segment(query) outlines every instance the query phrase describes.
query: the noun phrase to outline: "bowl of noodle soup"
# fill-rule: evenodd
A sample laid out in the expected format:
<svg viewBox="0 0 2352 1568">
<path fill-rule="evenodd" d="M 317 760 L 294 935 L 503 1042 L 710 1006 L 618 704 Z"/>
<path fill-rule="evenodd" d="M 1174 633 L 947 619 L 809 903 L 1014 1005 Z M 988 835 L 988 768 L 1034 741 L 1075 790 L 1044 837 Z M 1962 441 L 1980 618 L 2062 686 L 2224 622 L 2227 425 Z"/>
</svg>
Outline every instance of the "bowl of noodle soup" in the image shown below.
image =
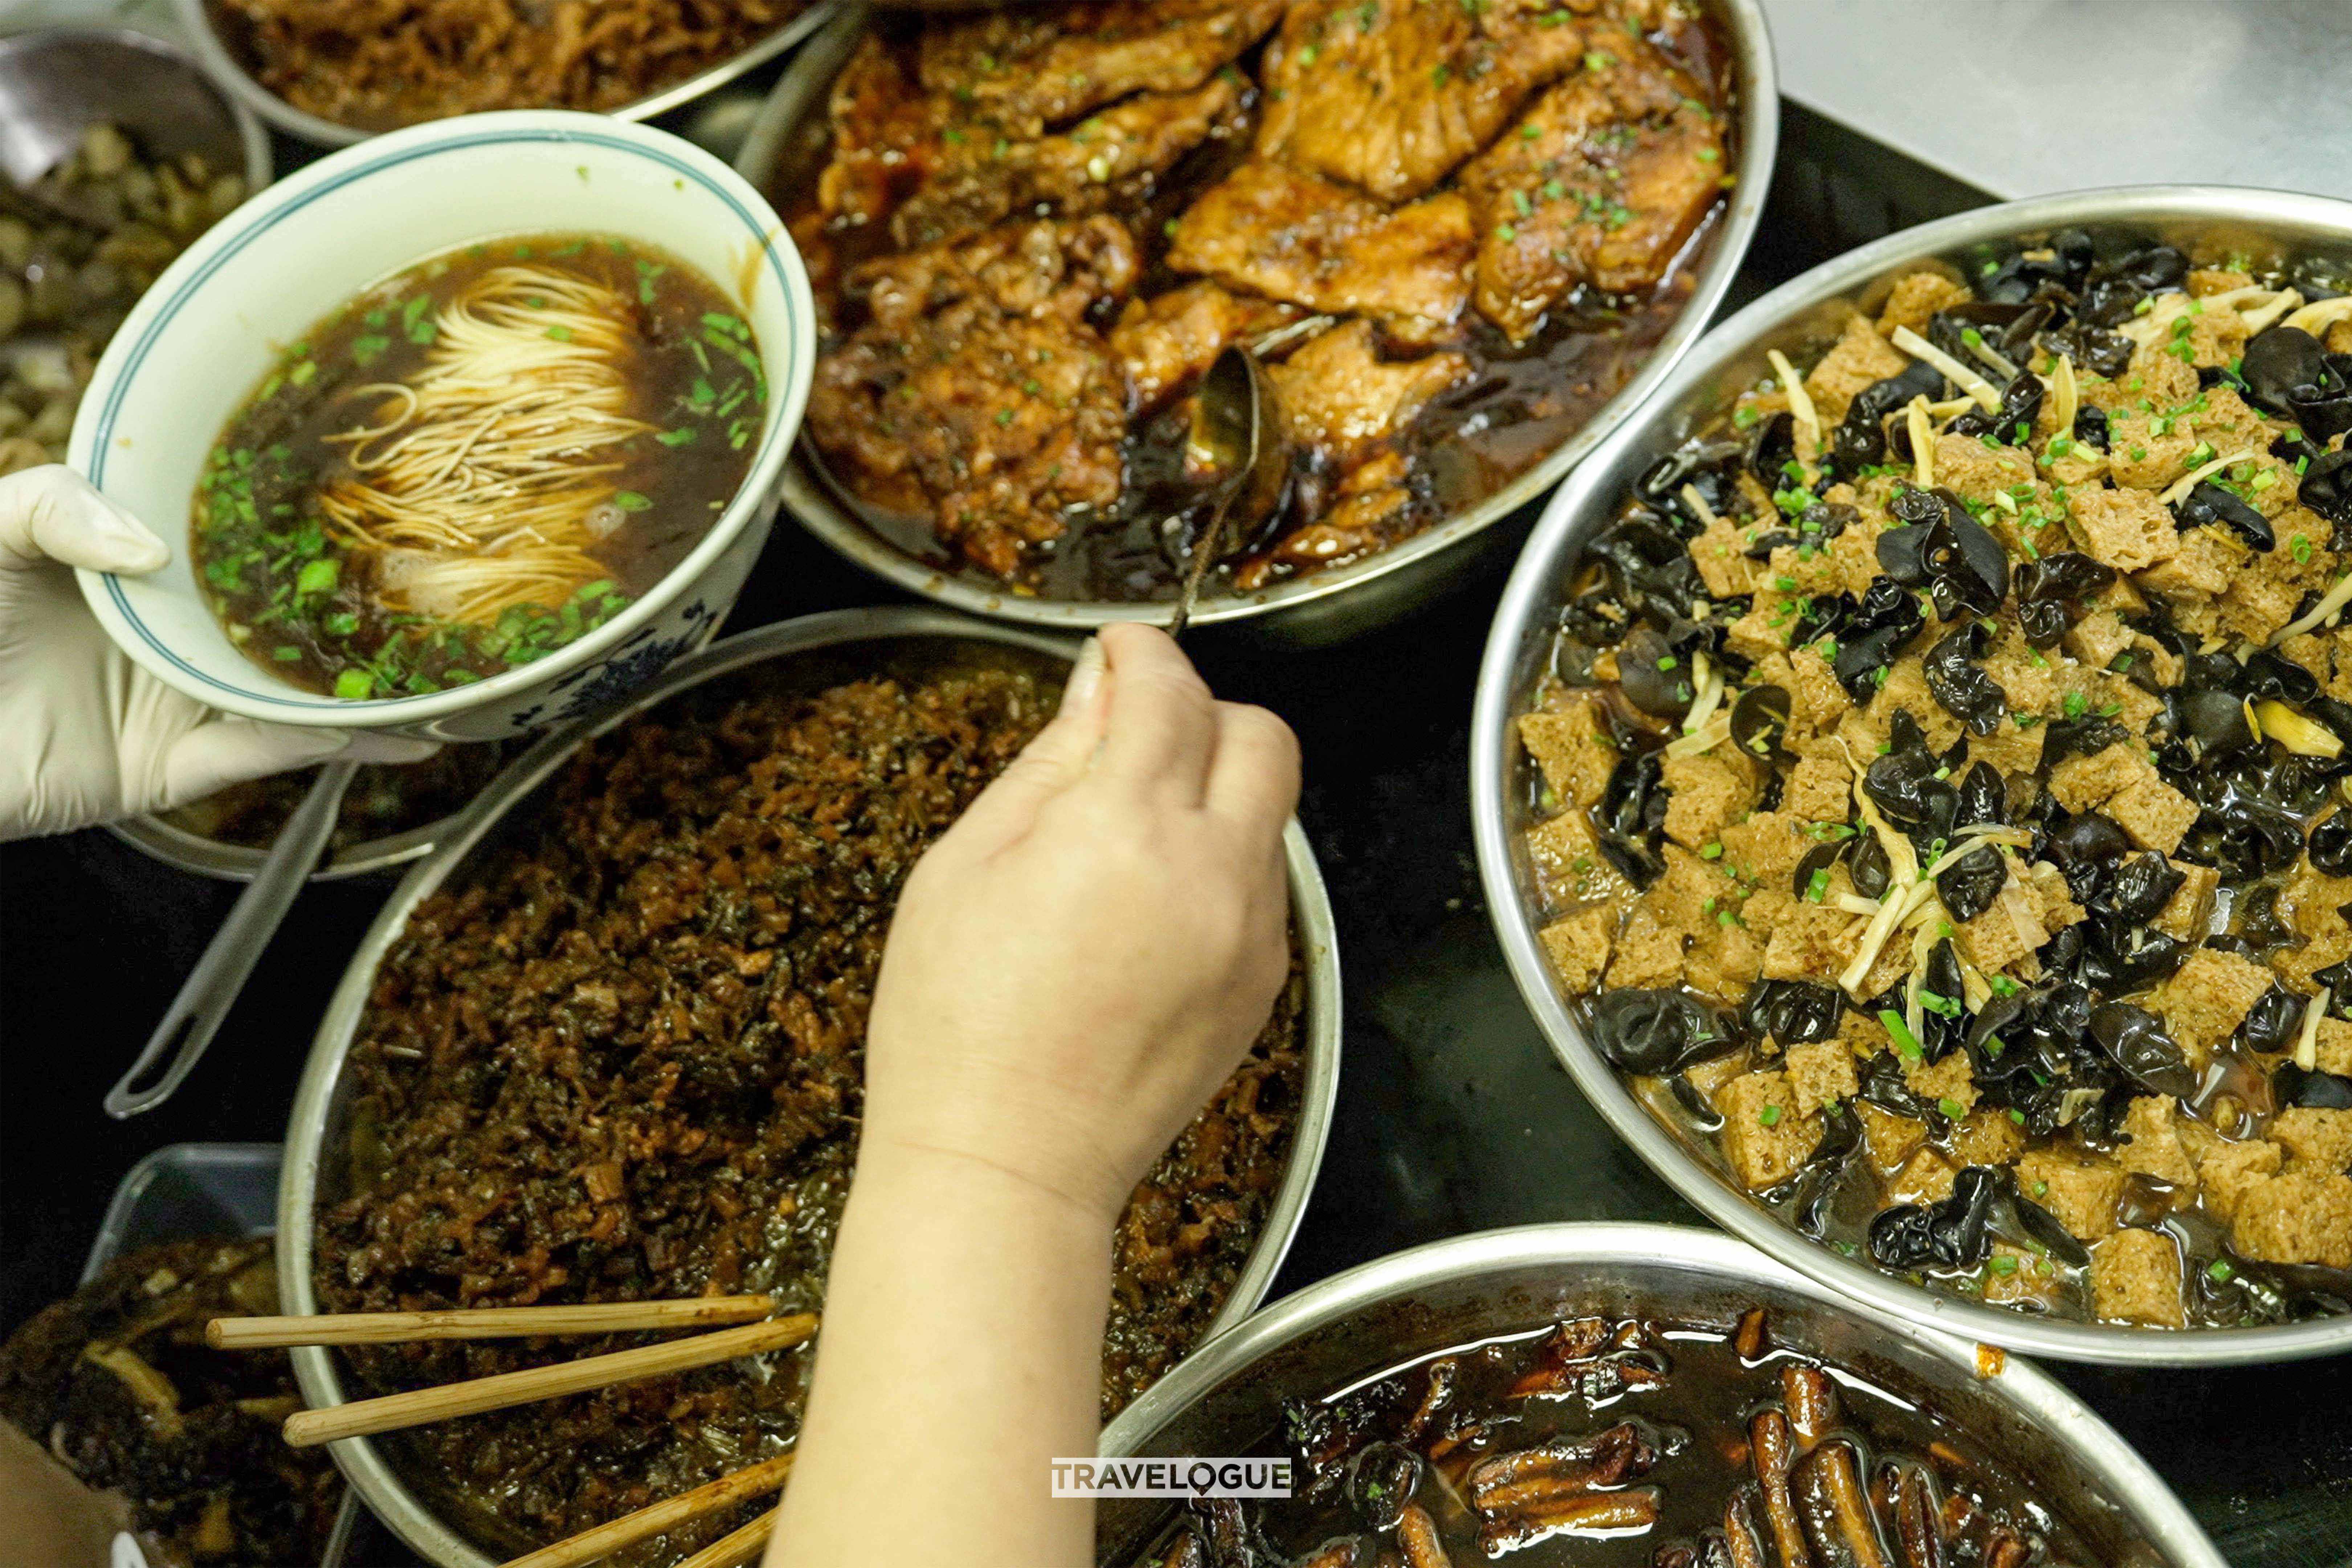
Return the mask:
<svg viewBox="0 0 2352 1568">
<path fill-rule="evenodd" d="M 476 741 L 515 735 L 602 708 L 708 638 L 726 614 L 773 525 L 779 473 L 800 420 L 814 360 L 813 304 L 799 258 L 764 199 L 719 162 L 666 132 L 581 113 L 522 110 L 438 122 L 389 134 L 320 161 L 248 203 L 180 258 L 140 302 L 99 364 L 72 433 L 70 463 L 174 547 L 171 563 L 144 578 L 81 572 L 83 595 L 119 647 L 159 679 L 216 709 L 269 721 Z"/>
</svg>

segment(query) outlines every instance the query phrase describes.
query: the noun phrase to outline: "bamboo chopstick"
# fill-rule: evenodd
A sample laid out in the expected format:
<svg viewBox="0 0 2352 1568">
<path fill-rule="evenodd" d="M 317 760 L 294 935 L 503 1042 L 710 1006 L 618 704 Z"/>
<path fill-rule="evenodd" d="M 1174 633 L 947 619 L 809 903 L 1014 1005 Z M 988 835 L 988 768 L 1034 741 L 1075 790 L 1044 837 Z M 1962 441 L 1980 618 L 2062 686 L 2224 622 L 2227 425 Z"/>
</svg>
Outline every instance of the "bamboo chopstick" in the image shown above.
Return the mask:
<svg viewBox="0 0 2352 1568">
<path fill-rule="evenodd" d="M 817 1316 L 804 1313 L 654 1345 L 361 1401 L 330 1408 L 300 1411 L 285 1421 L 283 1437 L 290 1446 L 307 1447 L 502 1408 L 788 1348 L 804 1341 L 816 1331 Z"/>
<path fill-rule="evenodd" d="M 775 1526 L 778 1510 L 772 1510 L 677 1564 L 675 1568 L 743 1568 L 758 1559 Z"/>
<path fill-rule="evenodd" d="M 576 1335 L 709 1327 L 762 1320 L 773 1310 L 773 1301 L 762 1294 L 694 1299 L 571 1305 L 282 1316 L 216 1318 L 206 1323 L 205 1341 L 215 1349 L 257 1349 L 308 1345 L 373 1344 L 542 1335 Z"/>
<path fill-rule="evenodd" d="M 667 1531 L 681 1524 L 782 1487 L 794 1458 L 787 1453 L 732 1473 L 716 1481 L 594 1527 L 502 1564 L 500 1568 L 582 1568 L 635 1542 Z"/>
</svg>

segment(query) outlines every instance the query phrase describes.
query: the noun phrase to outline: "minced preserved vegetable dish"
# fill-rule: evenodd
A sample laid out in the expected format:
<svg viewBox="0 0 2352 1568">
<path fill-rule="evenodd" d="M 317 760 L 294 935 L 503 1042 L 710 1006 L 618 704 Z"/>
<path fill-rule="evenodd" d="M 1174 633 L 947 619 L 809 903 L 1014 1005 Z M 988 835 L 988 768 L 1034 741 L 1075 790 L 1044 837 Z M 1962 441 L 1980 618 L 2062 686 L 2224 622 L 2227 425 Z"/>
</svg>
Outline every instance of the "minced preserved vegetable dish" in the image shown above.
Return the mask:
<svg viewBox="0 0 2352 1568">
<path fill-rule="evenodd" d="M 825 471 L 869 525 L 919 559 L 1047 599 L 1173 598 L 1196 531 L 1206 473 L 1190 437 L 1193 387 L 1224 348 L 1245 344 L 1265 361 L 1293 458 L 1282 503 L 1248 537 L 1226 539 L 1212 592 L 1244 594 L 1376 553 L 1492 495 L 1563 443 L 1639 369 L 1691 293 L 1694 266 L 1734 176 L 1732 60 L 1716 27 L 1692 0 L 1510 0 L 1487 5 L 1376 0 L 1072 0 L 1011 11 L 877 17 L 772 184 L 810 266 L 824 323 L 806 429 Z"/>
<path fill-rule="evenodd" d="M 1934 265 L 1879 287 L 1834 337 L 1741 394 L 1718 425 L 1656 459 L 1574 569 L 1551 670 L 1520 724 L 1538 823 L 1527 835 L 1550 963 L 1597 1045 L 1653 1112 L 1805 1236 L 1933 1288 L 2067 1319 L 2176 1328 L 2269 1323 L 2352 1308 L 2352 634 L 2341 623 L 2352 580 L 2352 296 L 2317 262 L 2276 267 L 2059 232 L 1992 253 L 1970 277 Z"/>
<path fill-rule="evenodd" d="M 1506 1559 L 1535 1568 L 2050 1568 L 2100 1561 L 2026 1477 L 1928 1399 L 1775 1343 L 1769 1311 L 1758 1306 L 1730 1323 L 1588 1315 L 1448 1350 L 1321 1396 L 1286 1400 L 1271 1443 L 1293 1460 L 1291 1498 L 1260 1504 L 1216 1499 L 1192 1505 L 1134 1568 L 1436 1568 Z"/>
<path fill-rule="evenodd" d="M 961 660 L 879 677 L 845 658 L 835 686 L 760 685 L 758 674 L 701 688 L 588 745 L 467 869 L 418 906 L 381 966 L 349 1055 L 348 1196 L 321 1191 L 313 1278 L 325 1310 L 375 1310 L 772 1293 L 783 1310 L 816 1310 L 856 1150 L 866 1015 L 896 895 L 916 859 L 1051 715 L 1059 669 Z M 810 1350 L 806 1348 L 378 1438 L 413 1485 L 483 1543 L 511 1552 L 590 1527 L 786 1448 L 795 1437 Z M 1263 1226 L 1284 1168 L 1300 1101 L 1302 980 L 1295 974 L 1251 1055 L 1138 1188 L 1120 1223 L 1102 1388 L 1106 1411 L 1119 1408 L 1193 1345 L 1220 1309 Z M 595 1341 L 438 1342 L 353 1351 L 355 1380 L 371 1392 L 436 1384 L 650 1342 L 634 1334 Z M 745 1522 L 751 1504 L 645 1545 L 631 1561 L 666 1562 Z"/>
</svg>

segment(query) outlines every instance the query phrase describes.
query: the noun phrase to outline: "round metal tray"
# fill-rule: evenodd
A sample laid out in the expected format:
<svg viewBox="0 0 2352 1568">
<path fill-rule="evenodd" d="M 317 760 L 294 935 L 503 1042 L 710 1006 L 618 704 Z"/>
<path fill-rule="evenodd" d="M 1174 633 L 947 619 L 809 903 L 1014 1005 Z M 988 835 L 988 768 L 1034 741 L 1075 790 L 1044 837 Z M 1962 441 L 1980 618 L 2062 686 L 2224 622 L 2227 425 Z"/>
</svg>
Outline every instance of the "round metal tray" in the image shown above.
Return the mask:
<svg viewBox="0 0 2352 1568">
<path fill-rule="evenodd" d="M 2292 258 L 2314 251 L 2352 260 L 2352 204 L 2298 195 L 2217 186 L 2144 186 L 2077 193 L 1994 205 L 1900 232 L 1811 270 L 1748 306 L 1718 328 L 1673 372 L 1647 408 L 1563 485 L 1531 537 L 1500 603 L 1481 664 L 1472 731 L 1472 805 L 1480 872 L 1497 933 L 1523 997 L 1583 1094 L 1643 1159 L 1716 1223 L 1862 1306 L 2013 1349 L 2073 1360 L 2136 1364 L 2209 1364 L 2293 1359 L 2352 1350 L 2352 1316 L 2249 1329 L 2168 1330 L 2062 1321 L 1983 1305 L 1909 1284 L 1806 1239 L 1748 1197 L 1713 1163 L 1650 1115 L 1593 1046 L 1563 1000 L 1541 949 L 1524 832 L 1532 826 L 1516 726 L 1549 661 L 1565 588 L 1586 542 L 1614 512 L 1647 464 L 1722 417 L 1738 394 L 1771 374 L 1766 355 L 1776 348 L 1792 356 L 1827 345 L 1852 303 L 1875 304 L 1890 280 L 1928 260 L 1950 261 L 1969 276 L 2000 241 L 2074 226 L 2124 242 L 2160 237 L 2186 248 Z"/>
<path fill-rule="evenodd" d="M 151 814 L 104 825 L 114 837 L 164 864 L 194 874 L 238 882 L 251 882 L 268 851 L 202 837 Z M 362 841 L 331 855 L 309 879 L 315 882 L 342 880 L 391 869 L 429 855 L 441 836 L 458 819 L 453 816 L 395 834 Z"/>
<path fill-rule="evenodd" d="M 396 887 L 352 958 L 320 1026 L 294 1099 L 278 1193 L 278 1280 L 284 1311 L 305 1315 L 320 1310 L 312 1284 L 311 1244 L 321 1181 L 333 1179 L 345 1116 L 344 1061 L 381 962 L 418 903 L 438 889 L 511 810 L 530 799 L 580 746 L 683 691 L 752 667 L 866 647 L 883 655 L 925 643 L 982 645 L 1067 663 L 1077 644 L 923 607 L 837 610 L 803 617 L 727 639 L 675 665 L 618 710 L 552 731 L 516 761 L 456 818 L 431 854 Z M 1340 1046 L 1340 982 L 1332 910 L 1303 831 L 1294 820 L 1285 837 L 1292 909 L 1305 964 L 1305 1079 L 1292 1150 L 1261 1236 L 1206 1336 L 1214 1337 L 1246 1317 L 1262 1301 L 1296 1235 L 1322 1159 L 1337 1091 Z M 371 1509 L 415 1551 L 439 1568 L 490 1568 L 496 1560 L 430 1509 L 405 1483 L 378 1447 L 363 1437 L 334 1445 L 337 1465 Z M 347 1402 L 340 1364 L 327 1351 L 314 1347 L 293 1352 L 297 1381 L 309 1405 L 324 1409 Z"/>
<path fill-rule="evenodd" d="M 267 133 L 246 106 L 216 86 L 189 54 L 157 37 L 130 28 L 70 26 L 40 29 L 0 38 L 0 161 L 5 176 L 22 184 L 37 178 L 74 151 L 87 124 L 103 119 L 121 126 L 153 157 L 199 153 L 215 171 L 242 173 L 248 195 L 271 183 L 273 172 Z"/>
<path fill-rule="evenodd" d="M 300 110 L 259 84 L 237 58 L 215 24 L 208 0 L 173 0 L 175 19 L 188 37 L 205 71 L 227 92 L 275 127 L 302 141 L 327 147 L 348 146 L 377 133 Z M 709 93 L 785 52 L 825 22 L 833 8 L 832 0 L 817 0 L 775 32 L 733 57 L 660 91 L 611 111 L 614 119 L 646 121 Z"/>
<path fill-rule="evenodd" d="M 1779 97 L 1773 56 L 1759 0 L 1704 0 L 1730 47 L 1738 105 L 1738 180 L 1696 275 L 1691 297 L 1640 370 L 1570 437 L 1496 494 L 1378 554 L 1244 595 L 1203 596 L 1192 616 L 1193 625 L 1245 622 L 1276 639 L 1307 644 L 1336 642 L 1399 618 L 1433 599 L 1486 556 L 1513 547 L 1517 531 L 1496 526 L 1549 489 L 1649 396 L 1706 328 L 1743 261 L 1762 213 L 1779 139 Z M 982 577 L 951 571 L 890 544 L 845 505 L 821 469 L 805 436 L 784 470 L 780 489 L 786 509 L 836 552 L 908 592 L 969 613 L 1053 629 L 1083 629 L 1115 621 L 1164 622 L 1171 606 L 1166 603 L 1061 601 L 1022 595 Z M 778 81 L 736 161 L 737 170 L 765 192 L 806 127 L 825 116 L 832 81 L 866 30 L 870 9 L 853 4 L 812 39 Z"/>
<path fill-rule="evenodd" d="M 1554 1224 L 1482 1232 L 1413 1248 L 1332 1277 L 1277 1302 L 1195 1353 L 1106 1428 L 1099 1451 L 1108 1458 L 1245 1455 L 1280 1430 L 1283 1400 L 1323 1395 L 1422 1356 L 1590 1311 L 1729 1328 L 1748 1307 L 1765 1306 L 1775 1343 L 1852 1370 L 1894 1394 L 1930 1406 L 2026 1480 L 2109 1568 L 2220 1568 L 2224 1560 L 2157 1474 L 2097 1415 L 2038 1368 L 1910 1323 L 1888 1324 L 1856 1314 L 1835 1289 L 1801 1276 L 1729 1237 L 1693 1228 L 1636 1224 Z M 1125 1565 L 1148 1543 L 1172 1505 L 1115 1502 L 1102 1510 L 1097 1562 Z"/>
</svg>

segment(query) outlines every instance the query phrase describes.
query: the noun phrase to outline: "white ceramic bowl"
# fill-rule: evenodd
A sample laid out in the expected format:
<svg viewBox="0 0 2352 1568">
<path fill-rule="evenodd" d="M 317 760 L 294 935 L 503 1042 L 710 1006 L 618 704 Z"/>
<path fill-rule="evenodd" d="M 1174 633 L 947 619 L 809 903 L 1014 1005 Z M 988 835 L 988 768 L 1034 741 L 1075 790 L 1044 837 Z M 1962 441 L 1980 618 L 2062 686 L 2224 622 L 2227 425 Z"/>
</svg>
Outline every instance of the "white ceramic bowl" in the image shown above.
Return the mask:
<svg viewBox="0 0 2352 1568">
<path fill-rule="evenodd" d="M 384 135 L 321 160 L 250 199 L 180 256 L 138 304 L 100 360 L 71 434 L 70 464 L 173 545 L 173 561 L 149 577 L 79 573 L 87 601 L 118 646 L 163 681 L 219 710 L 275 722 L 378 731 L 449 740 L 491 740 L 529 731 L 598 710 L 706 639 L 730 605 L 773 525 L 779 475 L 803 414 L 814 359 L 814 301 L 799 257 L 766 201 L 722 163 L 669 133 L 585 113 L 520 111 L 448 120 Z M 279 681 L 236 650 L 200 594 L 188 559 L 191 509 L 202 461 L 226 424 L 289 344 L 366 287 L 423 258 L 483 239 L 545 232 L 589 232 L 656 246 L 693 265 L 732 298 L 759 339 L 771 395 L 748 479 L 708 534 L 658 584 L 609 622 L 536 663 L 437 694 L 344 700 Z"/>
</svg>

